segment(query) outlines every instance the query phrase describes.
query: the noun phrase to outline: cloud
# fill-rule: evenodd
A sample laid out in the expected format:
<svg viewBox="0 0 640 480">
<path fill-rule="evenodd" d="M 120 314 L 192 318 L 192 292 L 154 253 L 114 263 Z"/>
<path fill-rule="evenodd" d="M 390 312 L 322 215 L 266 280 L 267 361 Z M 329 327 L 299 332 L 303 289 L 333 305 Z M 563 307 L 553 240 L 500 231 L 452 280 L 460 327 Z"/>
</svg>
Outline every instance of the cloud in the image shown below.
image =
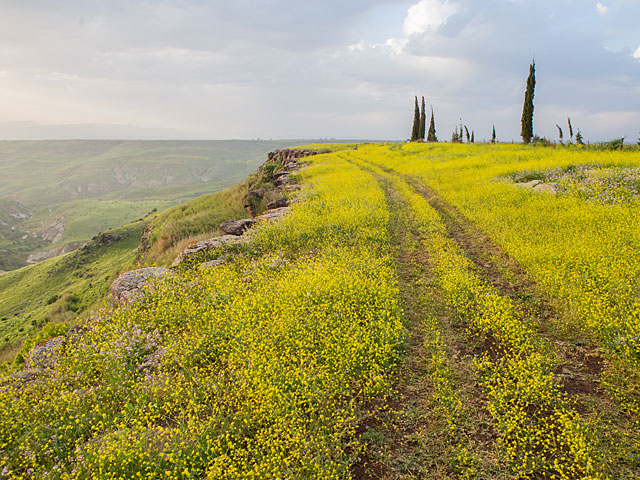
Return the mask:
<svg viewBox="0 0 640 480">
<path fill-rule="evenodd" d="M 607 15 L 610 11 L 609 7 L 606 6 L 599 2 L 597 3 L 596 4 L 596 12 L 601 15 Z"/>
<path fill-rule="evenodd" d="M 411 6 L 408 10 L 404 21 L 403 30 L 406 35 L 417 34 L 423 33 L 430 30 L 434 31 L 446 23 L 451 16 L 458 12 L 460 8 L 458 4 L 450 2 L 449 0 L 420 0 L 419 2 Z"/>
<path fill-rule="evenodd" d="M 447 138 L 460 116 L 479 137 L 489 138 L 492 123 L 501 138 L 518 138 L 524 84 L 530 60 L 535 55 L 539 73 L 536 94 L 536 133 L 553 136 L 558 118 L 570 115 L 588 139 L 624 134 L 619 125 L 597 124 L 592 117 L 599 112 L 640 112 L 640 72 L 636 58 L 640 58 L 635 18 L 640 16 L 640 2 L 601 0 L 612 6 L 605 23 L 590 10 L 577 8 L 583 0 L 484 0 L 480 2 L 453 0 L 289 0 L 214 2 L 203 0 L 150 0 L 145 2 L 85 0 L 66 0 L 54 6 L 44 0 L 6 3 L 0 23 L 0 121 L 34 121 L 44 124 L 118 124 L 185 132 L 186 137 L 211 138 L 291 137 L 380 138 L 405 138 L 411 120 L 413 95 L 423 95 L 433 104 L 441 138 Z M 635 117 L 620 114 L 620 119 L 630 123 Z M 629 123 L 629 136 L 638 127 Z"/>
<path fill-rule="evenodd" d="M 640 46 L 638 46 L 638 47 L 633 54 L 633 57 L 637 59 L 640 59 Z"/>
</svg>

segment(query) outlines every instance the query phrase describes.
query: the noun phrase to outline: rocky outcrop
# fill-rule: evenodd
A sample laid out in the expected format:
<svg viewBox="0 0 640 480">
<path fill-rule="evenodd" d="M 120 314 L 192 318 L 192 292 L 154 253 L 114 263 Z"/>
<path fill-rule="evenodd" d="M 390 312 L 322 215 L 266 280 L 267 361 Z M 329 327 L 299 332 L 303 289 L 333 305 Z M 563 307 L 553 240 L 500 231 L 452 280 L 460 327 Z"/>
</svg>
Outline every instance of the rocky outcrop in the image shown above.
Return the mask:
<svg viewBox="0 0 640 480">
<path fill-rule="evenodd" d="M 528 182 L 518 183 L 515 184 L 519 187 L 534 191 L 538 193 L 556 195 L 564 190 L 558 183 L 550 182 L 545 183 L 541 180 L 532 180 Z"/>
<path fill-rule="evenodd" d="M 220 247 L 227 244 L 242 241 L 242 237 L 231 235 L 226 235 L 192 243 L 185 250 L 184 249 L 174 261 L 170 268 L 174 268 L 176 267 L 185 261 L 197 255 Z"/>
<path fill-rule="evenodd" d="M 36 369 L 45 369 L 52 368 L 55 364 L 55 357 L 59 348 L 65 343 L 65 336 L 59 336 L 57 337 L 53 337 L 39 343 L 30 350 L 25 359 L 25 369 L 29 370 Z"/>
<path fill-rule="evenodd" d="M 270 222 L 275 221 L 286 215 L 290 212 L 290 207 L 282 207 L 265 211 L 262 215 L 256 217 L 256 221 L 263 222 Z"/>
<path fill-rule="evenodd" d="M 76 343 L 84 331 L 89 328 L 77 326 L 70 329 L 66 334 L 61 336 L 51 337 L 35 345 L 26 355 L 25 360 L 24 369 L 4 378 L 0 380 L 0 388 L 11 386 L 18 387 L 24 383 L 36 380 L 38 378 L 48 374 L 56 367 L 58 356 L 61 349 L 70 344 Z"/>
<path fill-rule="evenodd" d="M 284 167 L 288 163 L 296 164 L 299 159 L 310 156 L 319 154 L 319 152 L 311 150 L 289 149 L 281 149 L 276 151 L 268 153 L 268 162 L 277 161 Z"/>
<path fill-rule="evenodd" d="M 523 188 L 530 189 L 531 189 L 541 183 L 543 182 L 540 180 L 531 180 L 531 181 L 523 183 L 517 183 L 516 185 Z"/>
<path fill-rule="evenodd" d="M 114 302 L 119 304 L 123 303 L 127 303 L 139 298 L 144 294 L 145 289 L 162 278 L 170 275 L 174 275 L 173 271 L 169 269 L 161 267 L 147 267 L 136 270 L 125 272 L 118 276 L 112 284 L 110 288 L 112 298 Z"/>
<path fill-rule="evenodd" d="M 225 221 L 220 224 L 220 230 L 221 234 L 226 235 L 230 235 L 241 236 L 246 231 L 254 225 L 255 220 L 247 218 L 248 219 L 233 220 Z"/>
<path fill-rule="evenodd" d="M 98 248 L 111 245 L 116 242 L 123 240 L 121 236 L 110 233 L 100 233 L 96 235 L 88 242 L 82 247 L 82 250 L 88 251 L 94 248 Z"/>
<path fill-rule="evenodd" d="M 52 258 L 71 252 L 75 250 L 82 245 L 82 242 L 71 242 L 49 250 L 47 250 L 31 254 L 27 257 L 26 262 L 30 264 L 33 264 Z"/>
<path fill-rule="evenodd" d="M 201 263 L 199 267 L 200 270 L 204 270 L 210 268 L 214 268 L 221 265 L 225 263 L 225 259 L 223 258 L 222 258 L 210 261 Z"/>
<path fill-rule="evenodd" d="M 562 191 L 562 187 L 556 183 L 551 182 L 547 183 L 541 183 L 533 187 L 533 191 L 540 193 L 550 194 L 555 195 Z"/>
<path fill-rule="evenodd" d="M 283 197 L 267 204 L 266 206 L 267 210 L 270 210 L 289 206 L 289 200 Z"/>
<path fill-rule="evenodd" d="M 263 199 L 265 194 L 267 190 L 263 188 L 253 190 L 249 191 L 243 198 L 243 207 L 247 213 L 250 217 L 254 217 L 257 212 L 257 205 L 259 201 Z"/>
<path fill-rule="evenodd" d="M 275 178 L 273 182 L 276 187 L 281 188 L 285 186 L 285 185 L 289 185 L 293 183 L 293 181 L 292 177 L 285 173 L 284 175 L 281 175 L 276 178 Z"/>
<path fill-rule="evenodd" d="M 56 217 L 49 222 L 45 224 L 39 233 L 39 236 L 45 240 L 50 242 L 55 243 L 62 239 L 65 229 L 65 217 Z"/>
</svg>

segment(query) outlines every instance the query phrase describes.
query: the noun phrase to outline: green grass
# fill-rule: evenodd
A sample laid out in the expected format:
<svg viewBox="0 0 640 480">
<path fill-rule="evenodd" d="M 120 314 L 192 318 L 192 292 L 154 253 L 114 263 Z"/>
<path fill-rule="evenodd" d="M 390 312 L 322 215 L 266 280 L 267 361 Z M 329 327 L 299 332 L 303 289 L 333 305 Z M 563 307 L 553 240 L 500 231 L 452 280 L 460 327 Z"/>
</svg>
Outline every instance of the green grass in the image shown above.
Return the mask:
<svg viewBox="0 0 640 480">
<path fill-rule="evenodd" d="M 209 193 L 219 191 L 243 180 L 263 162 L 268 151 L 301 143 L 293 141 L 131 141 L 106 140 L 67 140 L 61 141 L 0 141 L 0 270 L 13 270 L 25 265 L 28 254 L 51 249 L 72 242 L 84 242 L 99 232 L 136 220 L 154 209 L 161 210 Z M 52 219 L 64 217 L 65 231 L 61 239 L 53 244 L 38 237 L 40 232 Z M 30 219 L 17 219 L 10 214 L 30 211 L 34 214 Z"/>
<path fill-rule="evenodd" d="M 110 245 L 95 245 L 27 267 L 0 275 L 0 359 L 5 360 L 11 359 L 23 341 L 48 323 L 74 323 L 79 314 L 92 307 L 96 308 L 107 295 L 110 283 L 118 273 L 134 263 L 143 222 L 136 223 L 109 231 L 120 239 Z"/>
<path fill-rule="evenodd" d="M 230 218 L 239 218 L 246 215 L 242 207 L 242 197 L 247 188 L 247 183 L 237 185 L 221 192 L 205 195 L 185 203 L 154 214 L 143 220 L 109 230 L 110 234 L 117 236 L 120 240 L 109 245 L 93 246 L 0 275 L 0 362 L 12 360 L 25 341 L 36 336 L 43 326 L 53 323 L 66 324 L 82 323 L 89 315 L 89 310 L 99 308 L 107 298 L 110 284 L 120 272 L 134 268 L 138 265 L 170 264 L 186 242 L 196 236 L 210 232 L 207 236 L 216 235 L 219 223 Z M 141 216 L 140 212 L 123 208 L 118 213 L 115 208 L 111 208 L 112 217 L 106 217 L 110 202 L 126 207 L 126 202 L 88 201 L 75 206 L 78 223 L 95 221 L 92 213 L 99 212 L 101 218 L 124 221 L 127 215 Z M 139 245 L 143 228 L 148 224 L 152 234 L 150 247 L 144 256 L 140 257 Z M 153 202 L 134 202 L 145 206 L 141 211 L 147 211 Z M 69 240 L 82 233 L 69 229 Z M 97 224 L 91 224 L 86 228 L 97 228 Z M 104 203 L 108 208 L 99 210 Z"/>
</svg>

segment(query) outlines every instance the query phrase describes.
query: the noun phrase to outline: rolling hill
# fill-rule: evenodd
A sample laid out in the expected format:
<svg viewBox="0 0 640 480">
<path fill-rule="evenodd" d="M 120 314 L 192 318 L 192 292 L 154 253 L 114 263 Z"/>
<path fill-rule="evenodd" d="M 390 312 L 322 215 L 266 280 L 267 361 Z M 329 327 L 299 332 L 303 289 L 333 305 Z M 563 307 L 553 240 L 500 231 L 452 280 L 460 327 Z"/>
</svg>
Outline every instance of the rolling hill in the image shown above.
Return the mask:
<svg viewBox="0 0 640 480">
<path fill-rule="evenodd" d="M 263 161 L 267 152 L 296 142 L 286 141 L 147 141 L 88 140 L 54 140 L 48 141 L 0 141 L 0 270 L 11 270 L 72 250 L 99 232 L 139 219 L 153 210 L 161 210 L 204 194 L 220 190 L 241 181 Z"/>
</svg>

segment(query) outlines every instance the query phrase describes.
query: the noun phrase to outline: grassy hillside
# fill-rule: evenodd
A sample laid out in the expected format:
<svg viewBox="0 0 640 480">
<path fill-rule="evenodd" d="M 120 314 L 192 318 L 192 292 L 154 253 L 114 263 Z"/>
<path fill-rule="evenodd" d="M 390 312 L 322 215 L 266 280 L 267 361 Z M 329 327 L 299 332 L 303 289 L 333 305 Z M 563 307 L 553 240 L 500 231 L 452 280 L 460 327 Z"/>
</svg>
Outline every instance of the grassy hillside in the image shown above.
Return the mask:
<svg viewBox="0 0 640 480">
<path fill-rule="evenodd" d="M 0 361 L 12 360 L 24 340 L 36 336 L 47 323 L 71 325 L 84 321 L 90 310 L 97 310 L 105 304 L 109 286 L 117 274 L 140 265 L 170 264 L 185 244 L 199 235 L 218 236 L 218 226 L 224 220 L 246 216 L 242 206 L 242 196 L 247 187 L 244 183 L 229 189 L 200 197 L 130 224 L 107 231 L 88 243 L 86 247 L 65 255 L 0 275 Z M 140 249 L 141 234 L 146 225 L 149 232 L 149 246 L 144 251 Z M 92 221 L 94 212 L 88 211 L 86 221 Z M 85 202 L 88 209 L 92 202 Z"/>
<path fill-rule="evenodd" d="M 0 275 L 0 360 L 10 360 L 26 338 L 33 335 L 48 323 L 60 323 L 73 324 L 78 314 L 87 315 L 87 311 L 92 307 L 97 308 L 108 293 L 108 287 L 115 276 L 134 262 L 143 222 L 136 223 L 109 231 L 117 240 L 109 242 L 98 239 L 88 244 L 87 248 L 31 266 Z"/>
<path fill-rule="evenodd" d="M 71 140 L 67 141 L 0 141 L 0 270 L 11 270 L 25 265 L 28 254 L 53 249 L 72 242 L 84 242 L 99 232 L 142 218 L 153 209 L 161 210 L 204 194 L 218 191 L 243 180 L 264 160 L 266 153 L 292 143 L 281 141 L 112 141 Z"/>
<path fill-rule="evenodd" d="M 219 235 L 218 228 L 221 221 L 246 217 L 242 199 L 247 190 L 263 184 L 261 176 L 254 173 L 244 182 L 222 191 L 204 195 L 168 209 L 150 213 L 145 218 L 124 226 L 109 230 L 88 243 L 86 248 L 30 266 L 0 275 L 0 361 L 12 361 L 26 340 L 29 344 L 42 337 L 41 329 L 47 325 L 71 325 L 84 322 L 91 310 L 97 310 L 106 304 L 109 286 L 117 274 L 137 266 L 170 265 L 179 252 L 191 241 Z M 110 202 L 87 200 L 78 205 L 78 224 L 88 223 L 84 230 L 68 229 L 68 239 L 75 240 L 82 238 L 82 232 L 97 228 L 100 215 L 116 215 L 116 210 L 102 210 L 101 205 Z M 112 217 L 113 223 L 125 223 L 127 216 Z M 153 203 L 142 201 L 137 203 L 150 208 Z M 14 208 L 11 212 L 21 212 Z"/>
<path fill-rule="evenodd" d="M 212 479 L 373 478 L 634 479 L 640 469 L 640 325 L 638 311 L 640 152 L 597 152 L 575 147 L 548 148 L 516 145 L 390 144 L 341 146 L 309 159 L 311 166 L 296 176 L 303 186 L 287 217 L 255 227 L 247 242 L 202 254 L 201 261 L 225 257 L 217 267 L 185 269 L 159 284 L 138 303 L 102 311 L 85 332 L 55 352 L 56 368 L 32 372 L 34 380 L 9 379 L 0 390 L 0 460 L 8 477 L 96 478 L 208 478 Z M 175 207 L 150 219 L 148 255 L 175 247 L 186 231 L 197 235 L 222 215 L 234 216 L 243 186 L 205 198 L 183 210 Z"/>
</svg>

